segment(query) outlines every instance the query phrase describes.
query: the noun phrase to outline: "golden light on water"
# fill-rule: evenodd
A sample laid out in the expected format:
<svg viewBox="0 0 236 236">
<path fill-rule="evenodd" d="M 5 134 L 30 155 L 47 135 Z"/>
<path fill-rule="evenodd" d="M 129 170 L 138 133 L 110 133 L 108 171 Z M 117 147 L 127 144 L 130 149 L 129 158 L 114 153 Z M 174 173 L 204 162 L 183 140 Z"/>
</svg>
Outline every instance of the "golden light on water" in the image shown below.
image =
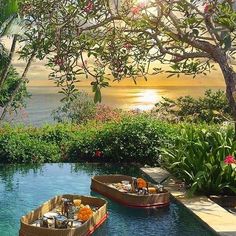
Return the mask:
<svg viewBox="0 0 236 236">
<path fill-rule="evenodd" d="M 152 109 L 156 103 L 160 100 L 160 96 L 157 91 L 157 90 L 152 89 L 149 89 L 142 91 L 137 94 L 136 101 L 135 100 L 136 105 L 134 107 L 135 109 L 146 110 Z"/>
<path fill-rule="evenodd" d="M 155 104 L 156 103 L 158 99 L 158 95 L 156 91 L 154 90 L 153 90 L 150 89 L 146 90 L 142 92 L 141 91 L 138 95 L 138 101 L 144 103 L 151 103 Z"/>
</svg>

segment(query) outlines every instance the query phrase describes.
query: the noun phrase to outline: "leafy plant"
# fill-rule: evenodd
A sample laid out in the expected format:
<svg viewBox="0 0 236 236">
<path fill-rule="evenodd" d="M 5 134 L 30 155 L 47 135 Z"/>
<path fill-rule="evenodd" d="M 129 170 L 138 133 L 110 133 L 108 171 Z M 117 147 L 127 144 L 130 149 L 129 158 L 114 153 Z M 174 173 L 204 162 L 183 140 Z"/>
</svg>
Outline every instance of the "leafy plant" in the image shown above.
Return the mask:
<svg viewBox="0 0 236 236">
<path fill-rule="evenodd" d="M 232 112 L 228 104 L 226 96 L 224 92 L 220 90 L 214 92 L 211 90 L 206 90 L 204 97 L 196 98 L 189 96 L 180 97 L 175 100 L 163 97 L 163 100 L 156 104 L 157 110 L 157 116 L 160 118 L 171 121 L 184 121 L 193 122 L 222 123 L 223 121 L 227 121 L 232 120 Z"/>
<path fill-rule="evenodd" d="M 103 125 L 102 128 L 91 134 L 87 134 L 81 140 L 75 141 L 71 148 L 69 156 L 74 157 L 76 160 L 81 158 L 86 160 L 95 161 L 124 162 L 135 162 L 145 164 L 157 164 L 161 147 L 168 142 L 168 140 L 172 138 L 174 127 L 172 128 L 167 124 L 163 122 L 159 122 L 144 115 L 142 116 L 124 118 L 119 122 L 114 124 L 114 122 Z M 100 155 L 95 151 L 99 151 Z"/>
<path fill-rule="evenodd" d="M 11 68 L 8 74 L 7 80 L 5 82 L 2 88 L 1 87 L 0 100 L 0 108 L 5 106 L 5 105 L 9 100 L 11 97 L 11 95 L 15 88 L 17 87 L 20 80 L 20 76 L 19 75 L 16 71 L 15 69 Z M 12 110 L 17 111 L 18 108 L 26 106 L 25 105 L 25 100 L 30 97 L 30 95 L 27 91 L 26 87 L 26 83 L 22 83 L 18 92 L 13 101 L 11 105 Z M 0 74 L 1 72 L 1 67 L 0 69 Z"/>
<path fill-rule="evenodd" d="M 96 113 L 96 106 L 92 99 L 89 97 L 87 93 L 83 92 L 78 92 L 75 99 L 68 101 L 64 101 L 63 105 L 54 111 L 53 112 L 52 116 L 53 114 L 54 120 L 55 120 L 59 122 L 67 122 L 82 123 L 94 118 L 94 117 Z"/>
<path fill-rule="evenodd" d="M 32 139 L 27 133 L 18 134 L 14 134 L 9 135 L 5 135 L 1 136 L 0 141 L 0 162 L 7 163 L 36 163 L 51 162 L 55 162 L 59 161 L 60 153 L 59 148 L 55 144 L 36 139 L 36 138 Z"/>
<path fill-rule="evenodd" d="M 109 1 L 98 0 L 78 1 L 65 0 L 63 4 L 58 4 L 58 0 L 44 0 L 40 1 L 28 0 L 21 0 L 19 6 L 20 13 L 27 22 L 28 29 L 22 40 L 26 42 L 19 52 L 24 59 L 33 56 L 41 60 L 47 59 L 48 65 L 51 69 L 50 78 L 56 85 L 61 87 L 66 100 L 70 101 L 77 97 L 74 95 L 78 92 L 77 83 L 82 78 L 93 78 L 91 83 L 95 101 L 101 102 L 101 89 L 108 87 L 110 80 L 120 80 L 130 78 L 135 82 L 137 77 L 145 78 L 149 74 L 154 74 L 166 72 L 171 76 L 175 75 L 179 77 L 181 73 L 195 76 L 199 74 L 206 75 L 217 64 L 221 70 L 225 81 L 228 102 L 233 120 L 236 121 L 236 107 L 235 94 L 236 76 L 235 69 L 232 64 L 236 50 L 236 26 L 235 22 L 236 16 L 236 3 L 232 1 L 223 1 L 209 0 L 204 2 L 197 0 L 189 0 L 174 1 L 164 0 L 152 0 L 141 2 L 135 0 L 119 1 L 113 4 Z M 201 112 L 193 112 L 207 121 L 207 117 L 218 120 L 219 116 L 211 115 L 211 111 L 207 109 Z M 150 65 L 154 62 L 159 64 L 168 64 L 167 70 Z"/>
<path fill-rule="evenodd" d="M 229 155 L 236 155 L 236 141 L 233 140 L 234 133 L 232 129 L 218 130 L 211 130 L 197 129 L 193 127 L 184 127 L 181 131 L 179 138 L 175 140 L 175 142 L 173 146 L 163 150 L 163 162 L 166 167 L 179 178 L 185 181 L 187 185 L 190 185 L 191 192 L 194 193 L 215 194 L 236 193 L 236 174 L 234 170 L 230 172 L 229 168 L 224 162 L 225 157 Z"/>
</svg>

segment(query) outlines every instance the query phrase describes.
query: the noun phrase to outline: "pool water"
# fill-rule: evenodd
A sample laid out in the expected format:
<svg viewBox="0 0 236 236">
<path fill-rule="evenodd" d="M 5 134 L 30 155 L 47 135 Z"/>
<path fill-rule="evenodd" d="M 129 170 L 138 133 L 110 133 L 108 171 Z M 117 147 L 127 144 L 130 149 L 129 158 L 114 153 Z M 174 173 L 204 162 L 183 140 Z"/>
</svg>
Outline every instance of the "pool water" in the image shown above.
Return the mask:
<svg viewBox="0 0 236 236">
<path fill-rule="evenodd" d="M 44 202 L 56 195 L 71 193 L 82 194 L 96 196 L 102 196 L 95 193 L 90 190 L 90 180 L 91 176 L 98 174 L 118 173 L 123 174 L 127 174 L 135 176 L 140 176 L 139 170 L 134 167 L 114 167 L 108 165 L 76 164 L 45 164 L 40 166 L 24 165 L 0 165 L 0 236 L 14 236 L 18 235 L 20 217 L 25 214 L 34 209 Z M 173 201 L 168 208 L 147 210 L 143 209 L 137 209 L 127 208 L 109 200 L 109 217 L 105 223 L 92 235 L 97 236 L 177 236 L 206 236 L 214 235 L 184 208 Z"/>
</svg>

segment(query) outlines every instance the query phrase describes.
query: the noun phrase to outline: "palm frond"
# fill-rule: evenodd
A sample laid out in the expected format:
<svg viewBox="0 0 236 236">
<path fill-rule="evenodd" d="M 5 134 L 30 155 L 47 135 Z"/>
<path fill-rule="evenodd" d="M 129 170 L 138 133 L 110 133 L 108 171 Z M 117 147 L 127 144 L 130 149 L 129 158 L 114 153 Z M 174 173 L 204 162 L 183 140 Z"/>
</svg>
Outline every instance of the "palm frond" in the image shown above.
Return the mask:
<svg viewBox="0 0 236 236">
<path fill-rule="evenodd" d="M 1 11 L 0 18 L 0 25 L 4 23 L 7 19 L 18 12 L 18 0 L 1 0 L 0 7 L 0 13 Z"/>
<path fill-rule="evenodd" d="M 1 72 L 6 65 L 9 61 L 9 57 L 7 49 L 0 43 L 0 74 Z"/>
<path fill-rule="evenodd" d="M 16 16 L 15 14 L 11 16 L 0 25 L 0 38 L 5 36 L 9 35 L 10 31 L 11 31 L 11 27 L 13 23 Z"/>
</svg>

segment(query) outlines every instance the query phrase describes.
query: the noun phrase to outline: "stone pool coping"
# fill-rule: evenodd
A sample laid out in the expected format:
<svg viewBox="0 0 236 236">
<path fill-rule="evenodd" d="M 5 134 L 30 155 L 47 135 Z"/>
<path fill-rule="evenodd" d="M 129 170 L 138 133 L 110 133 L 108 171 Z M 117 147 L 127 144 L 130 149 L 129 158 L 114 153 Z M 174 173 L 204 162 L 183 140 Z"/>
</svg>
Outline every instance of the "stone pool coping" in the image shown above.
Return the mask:
<svg viewBox="0 0 236 236">
<path fill-rule="evenodd" d="M 142 172 L 151 178 L 154 182 L 159 183 L 164 181 L 165 188 L 169 190 L 172 196 L 179 202 L 183 205 L 192 213 L 199 218 L 200 218 L 203 223 L 208 226 L 211 230 L 219 235 L 226 236 L 236 236 L 236 216 L 230 213 L 226 210 L 215 203 L 205 196 L 201 196 L 192 198 L 188 198 L 185 191 L 178 182 L 169 172 L 159 167 L 147 167 L 149 168 L 143 167 L 145 168 L 140 168 Z"/>
</svg>

